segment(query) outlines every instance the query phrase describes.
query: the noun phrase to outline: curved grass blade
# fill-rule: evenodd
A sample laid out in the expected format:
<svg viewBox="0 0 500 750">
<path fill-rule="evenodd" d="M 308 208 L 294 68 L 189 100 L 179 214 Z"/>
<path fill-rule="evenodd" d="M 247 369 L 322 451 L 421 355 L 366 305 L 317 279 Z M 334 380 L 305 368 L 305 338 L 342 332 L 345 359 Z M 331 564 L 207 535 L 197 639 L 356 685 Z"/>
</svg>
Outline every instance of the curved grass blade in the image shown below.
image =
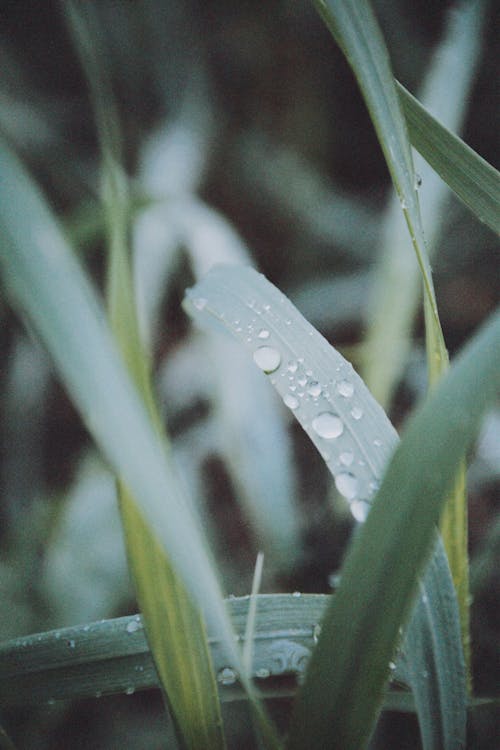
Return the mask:
<svg viewBox="0 0 500 750">
<path fill-rule="evenodd" d="M 425 159 L 477 218 L 491 228 L 496 234 L 500 234 L 500 173 L 470 147 L 433 117 L 406 88 L 397 82 L 398 92 L 404 111 L 409 133 L 412 143 Z"/>
<path fill-rule="evenodd" d="M 496 398 L 500 384 L 500 314 L 497 314 L 476 336 L 424 405 L 412 419 L 388 469 L 372 511 L 354 541 L 343 568 L 341 583 L 324 622 L 322 636 L 314 653 L 292 726 L 289 747 L 299 749 L 307 736 L 314 746 L 327 746 L 345 749 L 364 747 L 373 724 L 387 674 L 387 661 L 398 640 L 398 628 L 408 611 L 414 594 L 417 575 L 426 561 L 445 497 L 463 455 L 475 437 L 481 416 Z M 458 748 L 465 745 L 464 737 L 452 736 L 444 746 Z M 327 665 L 329 658 L 335 666 L 332 674 Z M 482 387 L 476 387 L 479 377 Z"/>
<path fill-rule="evenodd" d="M 347 501 L 356 520 L 363 521 L 397 443 L 397 434 L 385 414 L 351 366 L 298 312 L 291 303 L 259 274 L 249 268 L 221 267 L 213 269 L 188 295 L 185 302 L 186 309 L 200 322 L 231 332 L 252 355 L 257 365 L 270 376 L 271 382 L 318 449 L 334 477 L 337 488 Z M 438 705 L 451 716 L 460 718 L 453 727 L 452 737 L 464 734 L 466 693 L 456 599 L 443 546 L 439 541 L 434 552 L 433 576 L 437 577 L 440 590 L 446 593 L 447 607 L 422 583 L 424 595 L 434 609 L 432 622 L 425 600 L 419 599 L 416 605 L 421 612 L 410 621 L 404 653 L 404 673 L 415 693 L 419 715 L 431 718 L 431 725 L 423 734 L 431 732 L 437 746 L 450 747 L 447 720 L 431 711 L 436 704 L 433 680 L 438 685 L 439 697 Z M 426 623 L 425 634 L 416 632 L 422 623 Z M 451 671 L 454 676 L 453 682 L 445 678 Z M 360 678 L 353 664 L 354 677 Z"/>
<path fill-rule="evenodd" d="M 408 360 L 416 310 L 420 304 L 421 284 L 419 269 L 411 249 L 410 240 L 397 198 L 393 193 L 386 210 L 379 256 L 370 304 L 366 313 L 367 333 L 363 344 L 364 358 L 363 378 L 379 403 L 387 410 Z M 421 90 L 421 98 L 427 108 L 435 112 L 447 127 L 455 131 L 460 130 L 469 99 L 468 95 L 479 55 L 484 4 L 476 1 L 454 9 L 448 14 L 444 36 L 434 51 Z M 450 197 L 447 186 L 419 154 L 414 154 L 415 165 L 420 179 L 419 199 L 430 259 L 434 254 L 446 212 L 445 202 Z"/>
<path fill-rule="evenodd" d="M 440 324 L 430 266 L 426 248 L 418 199 L 418 183 L 413 165 L 411 148 L 386 47 L 375 17 L 367 0 L 314 0 L 317 9 L 345 55 L 356 77 L 376 131 L 400 202 L 423 279 L 425 330 L 429 386 L 434 386 L 448 367 L 448 356 Z M 464 470 L 463 465 L 457 472 L 457 480 L 450 492 L 443 529 L 447 535 L 444 539 L 459 600 L 463 644 L 467 663 L 469 663 L 469 621 L 468 564 Z"/>
</svg>

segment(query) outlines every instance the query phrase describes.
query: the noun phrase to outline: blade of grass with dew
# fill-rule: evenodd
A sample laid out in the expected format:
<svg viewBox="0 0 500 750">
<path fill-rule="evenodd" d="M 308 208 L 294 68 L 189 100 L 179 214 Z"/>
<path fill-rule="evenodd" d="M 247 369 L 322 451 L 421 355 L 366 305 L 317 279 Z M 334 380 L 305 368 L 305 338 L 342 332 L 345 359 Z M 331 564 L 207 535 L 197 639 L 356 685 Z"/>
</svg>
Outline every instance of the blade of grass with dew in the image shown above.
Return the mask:
<svg viewBox="0 0 500 750">
<path fill-rule="evenodd" d="M 250 691 L 223 601 L 215 565 L 202 534 L 184 496 L 173 465 L 122 363 L 93 288 L 66 243 L 41 195 L 18 161 L 4 144 L 0 142 L 0 170 L 3 178 L 0 184 L 0 257 L 3 282 L 10 302 L 38 333 L 85 424 L 114 471 L 129 487 L 145 520 L 151 526 L 192 599 L 201 607 L 208 627 L 220 634 L 226 653 L 227 663 L 233 665 L 245 687 Z M 265 730 L 267 746 L 276 747 L 278 743 L 270 727 Z"/>
<path fill-rule="evenodd" d="M 435 525 L 439 519 L 446 495 L 462 457 L 476 436 L 482 414 L 496 400 L 500 383 L 500 312 L 479 331 L 431 396 L 411 419 L 385 476 L 371 513 L 352 544 L 342 571 L 341 582 L 323 626 L 326 638 L 321 637 L 314 655 L 292 726 L 290 748 L 299 748 L 306 735 L 314 746 L 338 747 L 343 749 L 363 747 L 368 738 L 382 693 L 381 688 L 386 678 L 386 659 L 396 644 L 402 617 L 407 613 L 415 590 L 416 577 L 427 559 Z M 449 747 L 465 746 L 465 738 L 455 737 Z M 325 664 L 329 658 L 334 666 L 332 673 Z M 351 706 L 345 706 L 346 695 Z M 483 386 L 478 389 L 478 377 Z M 328 647 L 335 643 L 334 652 Z"/>
<path fill-rule="evenodd" d="M 431 272 L 422 225 L 418 197 L 418 188 L 405 121 L 402 113 L 386 47 L 375 17 L 367 0 L 344 0 L 337 2 L 330 0 L 312 0 L 345 55 L 356 77 L 376 131 L 400 202 L 423 278 L 425 331 L 429 385 L 433 387 L 448 367 L 448 358 L 440 323 Z M 464 465 L 457 470 L 457 481 L 451 490 L 446 509 L 448 519 L 443 528 L 447 535 L 444 539 L 454 581 L 456 582 L 462 628 L 462 640 L 468 671 L 470 675 L 468 567 Z"/>
<path fill-rule="evenodd" d="M 211 660 L 203 618 L 198 608 L 193 604 L 160 543 L 138 509 L 136 501 L 124 482 L 118 477 L 117 490 L 129 564 L 156 666 L 180 743 L 186 750 L 225 748 L 225 743 L 216 680 Z M 98 43 L 99 37 L 94 17 L 87 11 L 84 18 L 72 3 L 66 6 L 70 25 L 88 81 L 97 121 L 103 158 L 102 173 L 102 191 L 108 238 L 108 263 L 107 296 L 110 323 L 127 367 L 143 399 L 152 423 L 167 447 L 150 382 L 149 363 L 139 336 L 128 254 L 128 230 L 130 210 L 127 181 L 122 169 L 118 116 L 113 105 L 111 87 L 106 75 L 105 56 Z"/>
<path fill-rule="evenodd" d="M 290 436 L 279 408 L 266 385 L 253 370 L 248 368 L 244 354 L 233 341 L 217 336 L 204 337 L 201 359 L 197 367 L 206 372 L 203 383 L 212 385 L 205 393 L 212 405 L 211 418 L 220 435 L 219 447 L 214 451 L 225 463 L 239 503 L 250 523 L 259 545 L 266 554 L 270 569 L 289 570 L 302 551 L 300 530 L 301 522 L 297 505 Z M 231 224 L 215 211 L 194 197 L 181 196 L 150 208 L 143 213 L 134 227 L 135 277 L 138 298 L 141 302 L 142 319 L 151 321 L 153 331 L 158 327 L 160 304 L 165 291 L 158 282 L 165 275 L 165 268 L 175 262 L 181 246 L 196 280 L 215 263 L 250 264 L 250 254 Z M 254 407 L 255 399 L 263 406 L 259 414 Z M 177 394 L 182 390 L 178 387 L 172 390 Z"/>
<path fill-rule="evenodd" d="M 410 240 L 397 198 L 393 195 L 386 210 L 383 237 L 370 304 L 366 312 L 367 333 L 363 344 L 364 360 L 363 377 L 371 392 L 387 412 L 408 358 L 415 315 L 420 300 L 421 283 L 418 265 L 411 251 Z M 454 7 L 447 17 L 444 35 L 434 52 L 421 90 L 423 105 L 439 116 L 445 125 L 455 131 L 459 130 L 465 114 L 471 84 L 479 55 L 484 2 L 469 3 Z M 416 171 L 420 178 L 419 202 L 426 235 L 429 257 L 434 254 L 446 212 L 444 203 L 449 196 L 448 188 L 434 171 L 417 152 L 414 156 Z"/>
<path fill-rule="evenodd" d="M 411 142 L 424 158 L 479 220 L 491 228 L 496 234 L 500 234 L 500 173 L 491 165 L 458 137 L 444 126 L 425 109 L 415 97 L 400 84 L 396 82 L 398 93 L 403 107 Z"/>
<path fill-rule="evenodd" d="M 123 693 L 158 687 L 159 681 L 140 614 L 49 631 L 14 639 L 0 644 L 0 669 L 4 679 L 0 684 L 0 706 L 36 705 L 40 703 Z M 303 675 L 308 657 L 317 639 L 317 625 L 324 615 L 331 597 L 327 595 L 266 594 L 255 596 L 256 613 L 253 630 L 252 676 L 257 679 L 260 691 L 279 686 L 275 683 L 280 679 L 279 694 L 293 696 L 297 686 L 292 677 Z M 246 596 L 227 600 L 227 607 L 236 634 L 241 639 L 246 637 L 251 609 L 251 598 Z M 229 673 L 224 683 L 219 685 L 221 700 L 246 700 L 246 694 Z M 210 637 L 209 642 L 216 670 L 222 671 L 227 664 L 219 639 Z M 388 705 L 394 705 L 391 698 Z"/>
<path fill-rule="evenodd" d="M 355 520 L 364 521 L 398 439 L 395 431 L 380 405 L 376 402 L 350 364 L 303 318 L 289 301 L 261 275 L 249 268 L 220 266 L 214 269 L 188 293 L 184 304 L 189 313 L 201 323 L 232 333 L 243 346 L 253 354 L 254 361 L 270 378 L 271 382 L 318 449 L 334 477 L 337 488 L 347 501 Z M 405 673 L 411 681 L 421 721 L 431 721 L 421 734 L 435 739 L 433 747 L 452 747 L 452 739 L 464 735 L 466 692 L 458 613 L 453 585 L 442 545 L 439 540 L 434 551 L 434 563 L 425 575 L 431 578 L 422 582 L 422 591 L 433 610 L 432 619 L 423 598 L 417 600 L 416 608 L 423 611 L 410 620 L 403 653 Z M 437 589 L 446 593 L 447 606 L 434 594 Z M 426 622 L 426 629 L 421 638 L 414 631 Z M 268 334 L 264 340 L 258 335 L 263 329 Z M 442 711 L 433 711 L 438 704 Z"/>
</svg>

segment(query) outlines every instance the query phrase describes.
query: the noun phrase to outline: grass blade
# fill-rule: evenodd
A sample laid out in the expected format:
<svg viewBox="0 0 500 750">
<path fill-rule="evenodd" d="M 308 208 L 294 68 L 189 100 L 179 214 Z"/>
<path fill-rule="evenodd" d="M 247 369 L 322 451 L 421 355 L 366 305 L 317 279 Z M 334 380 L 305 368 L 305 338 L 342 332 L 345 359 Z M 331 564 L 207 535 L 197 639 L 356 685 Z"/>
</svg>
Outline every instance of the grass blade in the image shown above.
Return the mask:
<svg viewBox="0 0 500 750">
<path fill-rule="evenodd" d="M 423 280 L 425 329 L 429 386 L 434 386 L 448 367 L 448 356 L 441 328 L 422 224 L 418 198 L 418 185 L 413 165 L 411 148 L 385 44 L 374 15 L 367 0 L 315 0 L 316 7 L 344 53 L 356 77 L 376 131 L 402 208 Z M 469 664 L 469 621 L 468 560 L 466 522 L 467 514 L 464 487 L 464 465 L 457 470 L 457 481 L 451 490 L 446 511 L 448 518 L 442 529 L 447 535 L 444 540 L 451 566 L 452 574 L 457 590 L 463 634 L 462 638 L 466 659 Z"/>
<path fill-rule="evenodd" d="M 387 662 L 397 642 L 399 626 L 412 601 L 417 574 L 425 562 L 447 490 L 453 480 L 462 456 L 475 437 L 482 414 L 495 399 L 500 385 L 500 314 L 497 314 L 466 349 L 429 399 L 412 419 L 389 467 L 371 513 L 352 545 L 343 568 L 341 583 L 323 626 L 323 633 L 312 660 L 291 733 L 290 748 L 299 748 L 307 735 L 314 746 L 357 748 L 364 746 L 370 733 L 387 675 Z M 484 386 L 477 389 L 478 377 Z M 336 664 L 333 672 L 326 664 Z"/>
<path fill-rule="evenodd" d="M 66 245 L 45 203 L 15 157 L 2 145 L 0 152 L 0 169 L 3 177 L 0 187 L 0 223 L 2 230 L 0 253 L 5 288 L 13 304 L 28 318 L 48 350 L 86 425 L 117 475 L 121 476 L 134 494 L 144 519 L 154 528 L 157 539 L 166 549 L 173 567 L 180 576 L 191 598 L 199 604 L 213 630 L 219 632 L 226 646 L 228 662 L 239 666 L 240 657 L 231 632 L 213 562 L 201 533 L 182 494 L 171 463 L 123 367 L 104 319 L 103 312 L 88 281 Z"/>
<path fill-rule="evenodd" d="M 416 310 L 420 304 L 421 286 L 419 269 L 411 249 L 410 240 L 397 198 L 393 194 L 387 207 L 371 303 L 366 314 L 367 334 L 363 345 L 364 357 L 363 377 L 376 399 L 387 410 L 408 360 Z M 453 130 L 459 130 L 464 117 L 470 88 L 480 51 L 481 25 L 484 7 L 482 3 L 467 3 L 466 7 L 455 8 L 448 14 L 445 34 L 434 52 L 421 88 L 422 100 L 427 108 L 438 114 L 445 125 Z M 415 164 L 420 179 L 419 202 L 427 239 L 429 255 L 432 259 L 446 212 L 445 203 L 450 194 L 446 185 L 419 154 L 414 154 Z"/>
<path fill-rule="evenodd" d="M 187 294 L 186 307 L 200 322 L 230 331 L 253 356 L 255 362 L 270 375 L 270 381 L 319 450 L 335 479 L 337 488 L 347 501 L 354 517 L 360 521 L 364 519 L 398 440 L 397 435 L 389 420 L 352 368 L 298 312 L 291 303 L 260 275 L 248 268 L 219 267 L 214 269 Z M 466 690 L 460 640 L 459 622 L 453 585 L 442 544 L 435 546 L 431 585 L 437 577 L 440 592 L 445 592 L 447 606 L 423 580 L 422 587 L 425 598 L 417 601 L 418 612 L 409 624 L 404 656 L 409 668 L 406 673 L 416 697 L 419 716 L 432 722 L 424 731 L 436 738 L 435 744 L 447 747 L 448 737 L 462 736 L 465 730 Z M 450 735 L 445 734 L 449 728 L 447 720 L 431 710 L 436 705 L 435 693 L 429 690 L 428 680 L 435 677 L 438 684 L 439 703 L 455 721 Z M 436 616 L 431 620 L 425 599 L 429 602 Z M 446 677 L 451 673 L 455 676 L 452 682 Z M 262 331 L 267 331 L 263 346 Z M 418 632 L 425 623 L 425 631 Z M 424 669 L 430 678 L 422 675 Z"/>
<path fill-rule="evenodd" d="M 190 598 L 152 529 L 143 518 L 136 501 L 124 482 L 119 479 L 117 489 L 129 564 L 155 663 L 181 746 L 187 749 L 205 748 L 214 750 L 225 747 L 219 699 L 202 615 Z M 167 442 L 152 391 L 148 359 L 140 338 L 130 267 L 128 241 L 129 217 L 131 213 L 127 181 L 121 165 L 120 129 L 110 84 L 106 76 L 106 59 L 99 43 L 99 30 L 89 7 L 83 16 L 73 3 L 66 5 L 69 23 L 88 81 L 98 124 L 102 155 L 102 189 L 108 238 L 108 262 L 107 295 L 110 323 L 125 362 L 148 411 L 153 426 L 166 446 Z"/>
<path fill-rule="evenodd" d="M 398 90 L 412 143 L 425 159 L 477 218 L 491 228 L 496 234 L 500 234 L 500 173 L 458 137 L 431 115 L 406 88 L 397 82 Z"/>
</svg>

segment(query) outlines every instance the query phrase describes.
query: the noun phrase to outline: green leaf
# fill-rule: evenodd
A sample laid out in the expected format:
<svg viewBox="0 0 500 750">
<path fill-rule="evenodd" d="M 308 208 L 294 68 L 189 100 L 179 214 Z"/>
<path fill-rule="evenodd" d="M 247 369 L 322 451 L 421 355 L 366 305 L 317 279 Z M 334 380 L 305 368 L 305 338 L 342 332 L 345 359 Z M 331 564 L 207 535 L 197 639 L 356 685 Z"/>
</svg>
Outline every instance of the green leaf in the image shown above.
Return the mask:
<svg viewBox="0 0 500 750">
<path fill-rule="evenodd" d="M 400 624 L 409 610 L 415 591 L 416 578 L 426 561 L 446 494 L 453 480 L 462 456 L 475 438 L 481 416 L 496 398 L 500 384 L 500 314 L 497 314 L 476 336 L 410 423 L 389 467 L 371 513 L 356 537 L 343 567 L 341 583 L 323 625 L 323 633 L 312 659 L 305 686 L 300 697 L 290 735 L 290 748 L 301 748 L 306 737 L 312 746 L 326 746 L 346 749 L 363 747 L 368 738 L 380 704 L 387 675 L 387 663 L 397 643 Z M 460 746 L 460 740 L 455 738 L 450 747 Z"/>
<path fill-rule="evenodd" d="M 432 116 L 405 87 L 398 83 L 397 88 L 404 111 L 411 141 L 426 160 L 477 218 L 491 228 L 496 234 L 500 234 L 500 173 L 458 137 Z"/>
<path fill-rule="evenodd" d="M 384 41 L 374 15 L 367 0 L 315 0 L 316 7 L 344 53 L 356 77 L 376 131 L 401 205 L 422 275 L 424 291 L 424 309 L 428 375 L 430 387 L 434 386 L 448 367 L 448 356 L 441 328 L 419 207 L 417 182 L 412 159 L 411 147 Z M 457 482 L 451 490 L 446 512 L 450 520 L 444 526 L 447 536 L 444 541 L 449 552 L 453 578 L 456 583 L 463 630 L 463 643 L 467 660 L 469 655 L 468 611 L 469 606 L 468 585 L 468 561 L 466 523 L 466 504 L 462 466 L 457 471 Z"/>
<path fill-rule="evenodd" d="M 337 488 L 349 504 L 353 516 L 360 521 L 364 519 L 398 440 L 397 435 L 389 420 L 352 367 L 298 312 L 290 302 L 260 275 L 251 269 L 220 266 L 214 269 L 189 292 L 184 304 L 190 313 L 200 322 L 232 333 L 253 356 L 255 362 L 269 377 L 271 382 L 318 449 L 334 477 Z M 434 552 L 433 565 L 422 584 L 423 597 L 418 599 L 416 606 L 418 610 L 409 625 L 403 652 L 406 678 L 414 691 L 419 717 L 431 723 L 422 732 L 435 738 L 435 744 L 447 748 L 450 740 L 464 735 L 466 693 L 458 614 L 454 590 L 442 545 L 438 543 Z M 454 723 L 449 731 L 448 719 L 433 711 L 436 704 L 434 687 L 429 691 L 428 680 L 436 681 L 440 705 Z M 452 682 L 446 677 L 451 673 L 455 676 Z"/>
</svg>

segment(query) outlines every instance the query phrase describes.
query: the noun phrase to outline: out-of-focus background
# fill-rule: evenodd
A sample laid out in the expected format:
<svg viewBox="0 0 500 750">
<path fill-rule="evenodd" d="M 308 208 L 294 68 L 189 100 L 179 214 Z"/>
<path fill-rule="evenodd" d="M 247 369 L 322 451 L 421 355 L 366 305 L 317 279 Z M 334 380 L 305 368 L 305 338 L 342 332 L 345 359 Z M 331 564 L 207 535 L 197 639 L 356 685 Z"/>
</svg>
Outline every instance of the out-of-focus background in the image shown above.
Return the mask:
<svg viewBox="0 0 500 750">
<path fill-rule="evenodd" d="M 358 369 L 369 376 L 377 359 L 402 358 L 395 387 L 373 386 L 398 428 L 426 389 L 422 315 L 418 309 L 410 337 L 383 350 L 365 343 L 382 298 L 414 273 L 412 250 L 393 204 L 388 173 L 371 124 L 347 64 L 310 3 L 279 0 L 264 3 L 188 0 L 101 1 L 89 4 L 100 65 L 110 79 L 118 113 L 134 211 L 131 241 L 143 333 L 153 358 L 157 388 L 182 477 L 201 516 L 219 562 L 228 594 L 248 594 L 257 549 L 267 552 L 263 591 L 330 591 L 354 522 L 345 504 L 336 496 L 323 462 L 253 365 L 235 353 L 230 372 L 222 367 L 224 342 L 194 330 L 180 306 L 184 290 L 217 261 L 256 265 Z M 0 450 L 0 639 L 136 611 L 115 508 L 113 484 L 42 350 L 0 299 Z M 105 264 L 103 219 L 99 203 L 100 152 L 89 92 L 60 3 L 19 2 L 0 5 L 0 130 L 39 182 L 79 257 L 102 289 Z M 461 3 L 462 15 L 454 14 L 452 4 L 404 0 L 377 0 L 374 4 L 397 78 L 486 159 L 498 167 L 498 6 L 494 3 Z M 419 160 L 420 193 L 445 337 L 452 355 L 498 304 L 498 241 L 434 177 Z M 488 415 L 469 469 L 470 544 L 472 564 L 474 685 L 478 695 L 498 691 L 500 624 L 498 617 L 500 530 L 498 511 L 500 411 Z M 164 748 L 165 719 L 157 692 L 7 712 L 1 718 L 21 748 Z M 285 554 L 273 545 L 265 517 L 255 509 L 255 497 L 260 508 L 287 508 L 289 538 L 295 541 Z M 490 710 L 476 711 L 470 725 L 471 747 L 494 749 L 498 722 Z M 409 719 L 391 716 L 385 727 L 387 747 L 419 747 L 405 739 Z M 244 717 L 234 708 L 229 720 L 233 747 L 249 747 Z"/>
</svg>

